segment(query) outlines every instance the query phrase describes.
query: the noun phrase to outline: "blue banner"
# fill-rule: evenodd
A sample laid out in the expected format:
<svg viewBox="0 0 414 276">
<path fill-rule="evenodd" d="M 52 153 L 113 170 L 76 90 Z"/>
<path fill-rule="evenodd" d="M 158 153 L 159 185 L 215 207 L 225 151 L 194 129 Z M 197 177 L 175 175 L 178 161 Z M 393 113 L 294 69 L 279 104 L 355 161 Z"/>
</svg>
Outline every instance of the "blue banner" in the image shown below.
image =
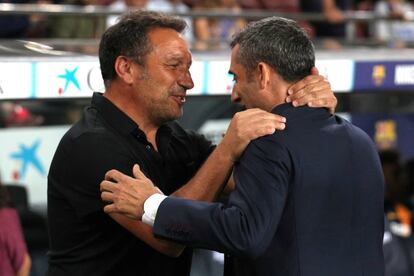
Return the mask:
<svg viewBox="0 0 414 276">
<path fill-rule="evenodd" d="M 414 61 L 407 62 L 401 61 L 402 62 L 388 61 L 384 62 L 355 62 L 355 74 L 353 91 L 357 92 L 361 92 L 383 90 L 404 90 L 408 92 L 414 92 Z"/>
</svg>

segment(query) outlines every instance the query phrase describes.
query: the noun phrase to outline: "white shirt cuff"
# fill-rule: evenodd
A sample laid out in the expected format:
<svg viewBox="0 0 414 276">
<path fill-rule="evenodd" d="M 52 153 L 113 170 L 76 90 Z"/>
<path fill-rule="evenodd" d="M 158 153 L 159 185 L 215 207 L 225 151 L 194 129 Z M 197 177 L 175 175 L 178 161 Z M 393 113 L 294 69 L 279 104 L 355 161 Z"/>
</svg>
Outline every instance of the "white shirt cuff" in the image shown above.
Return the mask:
<svg viewBox="0 0 414 276">
<path fill-rule="evenodd" d="M 150 196 L 144 203 L 144 213 L 142 217 L 142 222 L 150 226 L 153 226 L 155 221 L 156 215 L 159 207 L 161 203 L 167 196 L 160 194 L 157 193 Z"/>
</svg>

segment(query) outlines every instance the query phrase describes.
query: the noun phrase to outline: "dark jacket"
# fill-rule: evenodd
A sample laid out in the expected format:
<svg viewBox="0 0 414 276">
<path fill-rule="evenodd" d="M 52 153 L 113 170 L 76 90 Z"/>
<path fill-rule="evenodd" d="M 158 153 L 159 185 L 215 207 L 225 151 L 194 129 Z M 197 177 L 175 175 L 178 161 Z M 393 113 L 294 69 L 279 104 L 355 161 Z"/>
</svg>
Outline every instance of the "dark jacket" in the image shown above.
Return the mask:
<svg viewBox="0 0 414 276">
<path fill-rule="evenodd" d="M 196 247 L 202 247 L 226 252 L 232 255 L 232 265 L 227 264 L 226 273 L 231 275 L 318 276 L 380 276 L 384 274 L 382 246 L 383 234 L 383 177 L 377 152 L 370 138 L 361 130 L 339 117 L 330 115 L 325 109 L 294 108 L 289 104 L 282 104 L 272 111 L 287 118 L 287 128 L 272 135 L 260 138 L 250 143 L 236 167 L 234 174 L 237 189 L 230 196 L 228 204 L 198 202 L 170 197 L 161 202 L 154 226 L 154 233 L 158 236 L 175 240 Z"/>
</svg>

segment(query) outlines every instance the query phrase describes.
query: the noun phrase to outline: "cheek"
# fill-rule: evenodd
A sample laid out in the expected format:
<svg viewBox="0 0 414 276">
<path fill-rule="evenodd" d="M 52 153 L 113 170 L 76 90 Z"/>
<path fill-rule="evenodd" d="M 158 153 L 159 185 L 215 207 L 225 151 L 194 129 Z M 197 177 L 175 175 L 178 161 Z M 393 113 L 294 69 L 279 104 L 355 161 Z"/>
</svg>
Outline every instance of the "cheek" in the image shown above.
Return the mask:
<svg viewBox="0 0 414 276">
<path fill-rule="evenodd" d="M 249 97 L 248 89 L 244 86 L 239 85 L 238 89 L 238 93 L 240 97 L 242 97 L 244 99 L 250 98 Z"/>
</svg>

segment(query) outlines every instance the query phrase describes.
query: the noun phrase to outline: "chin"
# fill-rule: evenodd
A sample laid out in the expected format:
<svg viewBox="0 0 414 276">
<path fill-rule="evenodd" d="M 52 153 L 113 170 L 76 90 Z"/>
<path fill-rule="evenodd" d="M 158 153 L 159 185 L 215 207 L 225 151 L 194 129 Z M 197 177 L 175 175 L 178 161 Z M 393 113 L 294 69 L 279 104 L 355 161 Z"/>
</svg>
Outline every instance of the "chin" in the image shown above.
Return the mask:
<svg viewBox="0 0 414 276">
<path fill-rule="evenodd" d="M 174 118 L 172 119 L 175 120 L 181 118 L 183 115 L 183 110 L 181 107 L 181 109 L 175 112 L 173 112 L 175 113 L 170 115 Z"/>
<path fill-rule="evenodd" d="M 179 119 L 183 116 L 183 112 L 181 110 L 180 112 L 176 112 L 169 114 L 166 116 L 165 115 L 165 120 L 163 121 L 168 122 L 173 121 Z"/>
</svg>

